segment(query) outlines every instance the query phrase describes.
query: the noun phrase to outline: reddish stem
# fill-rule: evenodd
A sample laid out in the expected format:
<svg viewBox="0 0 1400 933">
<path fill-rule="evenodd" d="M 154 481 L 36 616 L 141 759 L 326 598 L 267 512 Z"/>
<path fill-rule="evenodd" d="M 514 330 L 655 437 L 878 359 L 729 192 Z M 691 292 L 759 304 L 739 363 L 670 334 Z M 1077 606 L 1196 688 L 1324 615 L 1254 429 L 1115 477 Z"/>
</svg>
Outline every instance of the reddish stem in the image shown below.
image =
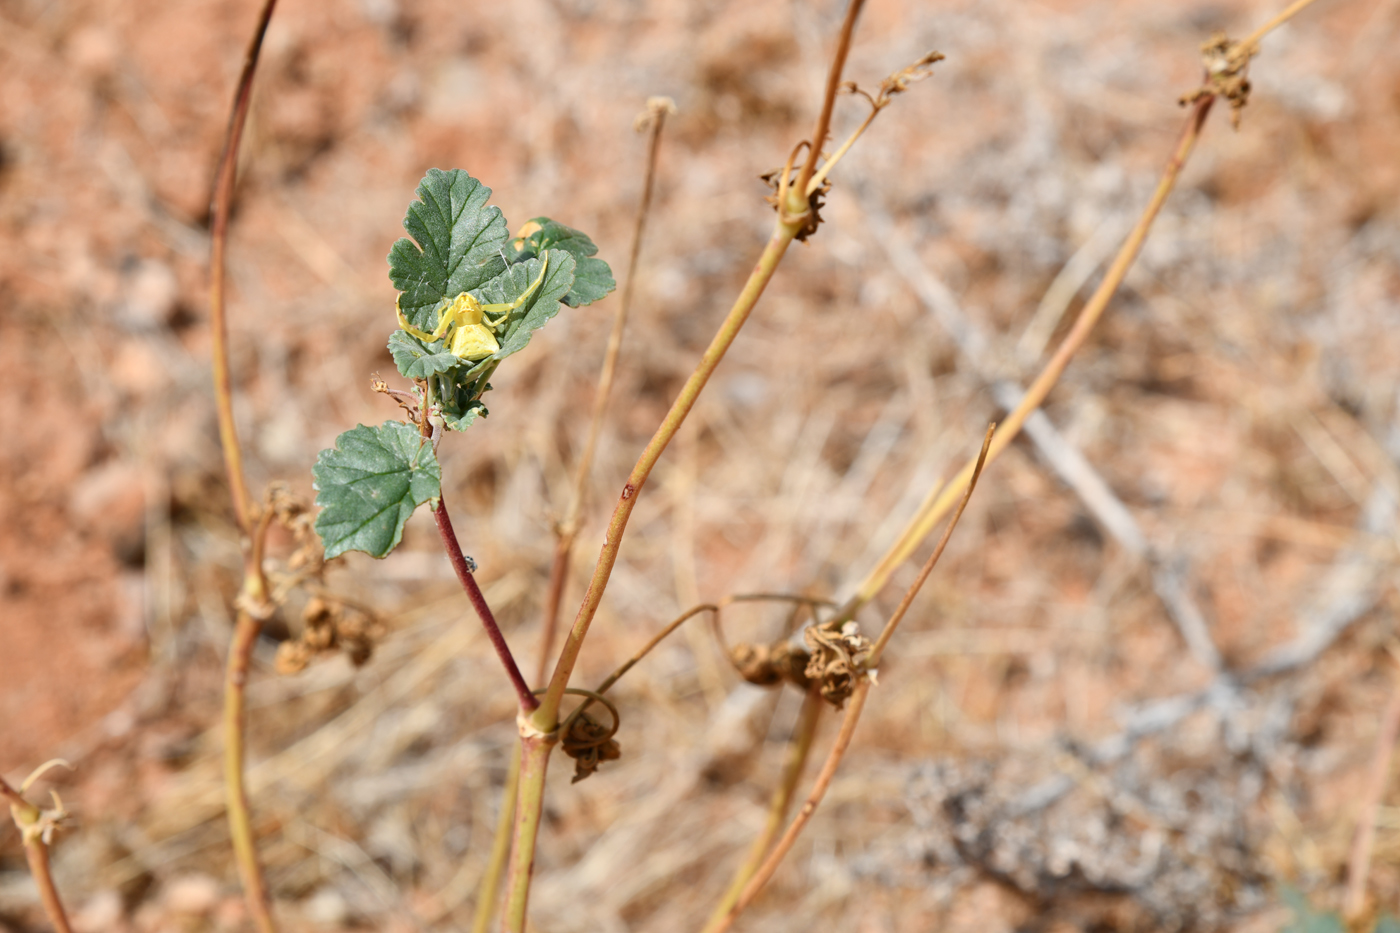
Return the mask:
<svg viewBox="0 0 1400 933">
<path fill-rule="evenodd" d="M 463 554 L 444 504 L 440 497 L 437 508 L 433 512 L 444 546 L 454 569 L 477 613 L 517 693 L 521 708 L 527 714 L 533 712 L 540 704 L 526 683 L 499 627 L 473 575 L 474 564 Z"/>
</svg>

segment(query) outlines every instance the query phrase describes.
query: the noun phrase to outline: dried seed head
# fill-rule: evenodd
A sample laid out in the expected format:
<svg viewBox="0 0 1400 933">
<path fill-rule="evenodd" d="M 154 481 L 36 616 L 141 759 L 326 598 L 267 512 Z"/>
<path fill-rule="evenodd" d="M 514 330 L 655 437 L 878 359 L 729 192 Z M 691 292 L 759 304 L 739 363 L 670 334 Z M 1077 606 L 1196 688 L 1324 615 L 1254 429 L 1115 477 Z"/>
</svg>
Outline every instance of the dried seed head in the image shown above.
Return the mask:
<svg viewBox="0 0 1400 933">
<path fill-rule="evenodd" d="M 294 641 L 288 640 L 281 643 L 278 647 L 275 659 L 275 669 L 280 674 L 288 675 L 297 673 L 305 669 L 309 664 L 313 654 L 312 650 L 300 641 Z"/>
<path fill-rule="evenodd" d="M 809 679 L 820 683 L 823 697 L 839 710 L 852 692 L 858 676 L 862 676 L 860 663 L 871 648 L 871 641 L 859 633 L 859 624 L 849 621 L 844 623 L 839 631 L 827 624 L 812 626 L 805 630 L 804 638 L 811 650 L 811 657 L 804 673 Z"/>
<path fill-rule="evenodd" d="M 603 761 L 619 760 L 621 756 L 620 744 L 612 737 L 618 729 L 615 722 L 611 730 L 591 717 L 585 712 L 574 719 L 560 744 L 564 753 L 575 760 L 575 774 L 571 783 L 576 783 L 592 775 Z"/>
<path fill-rule="evenodd" d="M 1201 45 L 1202 63 L 1206 73 L 1202 86 L 1179 99 L 1183 106 L 1191 104 L 1205 97 L 1222 97 L 1230 102 L 1232 127 L 1238 128 L 1242 110 L 1248 102 L 1251 86 L 1247 73 L 1250 60 L 1257 52 L 1257 45 L 1248 46 L 1230 39 L 1223 34 L 1216 34 L 1212 39 Z"/>
<path fill-rule="evenodd" d="M 808 652 L 784 639 L 769 645 L 736 644 L 731 650 L 731 660 L 739 674 L 748 682 L 761 686 L 770 686 L 786 682 L 806 691 L 810 683 L 805 670 L 811 658 Z"/>
</svg>

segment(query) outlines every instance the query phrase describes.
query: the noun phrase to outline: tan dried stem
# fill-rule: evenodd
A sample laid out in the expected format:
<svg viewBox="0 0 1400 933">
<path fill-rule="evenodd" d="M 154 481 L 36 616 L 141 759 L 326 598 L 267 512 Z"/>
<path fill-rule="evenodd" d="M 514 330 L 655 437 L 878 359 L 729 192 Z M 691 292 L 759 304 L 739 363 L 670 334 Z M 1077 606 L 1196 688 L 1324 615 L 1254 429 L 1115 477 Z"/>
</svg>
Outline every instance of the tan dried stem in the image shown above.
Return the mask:
<svg viewBox="0 0 1400 933">
<path fill-rule="evenodd" d="M 837 738 L 803 805 L 775 847 L 745 886 L 734 904 L 719 922 L 706 926 L 706 933 L 724 933 L 731 928 L 741 913 L 747 908 L 770 879 L 820 804 L 850 743 L 871 686 L 870 678 L 861 678 L 855 686 L 846 709 Z"/>
<path fill-rule="evenodd" d="M 830 130 L 830 124 L 836 97 L 840 91 L 845 63 L 848 56 L 857 20 L 865 0 L 850 0 L 829 70 L 823 102 L 813 130 L 806 160 L 798 174 L 797 183 L 789 193 L 788 201 L 779 208 L 796 217 L 805 215 L 808 209 L 807 202 L 810 182 L 815 174 L 822 149 Z"/>
<path fill-rule="evenodd" d="M 594 395 L 593 408 L 586 441 L 576 468 L 570 500 L 565 517 L 557 526 L 555 550 L 547 592 L 537 682 L 544 682 L 557 632 L 559 611 L 571 561 L 571 553 L 577 534 L 599 436 L 615 376 L 624 331 L 635 289 L 636 273 L 647 220 L 652 200 L 661 138 L 667 117 L 675 113 L 675 104 L 669 97 L 652 97 L 647 102 L 647 109 L 637 118 L 636 129 L 650 131 L 642 197 L 636 213 L 627 270 Z"/>
<path fill-rule="evenodd" d="M 248 491 L 233 413 L 225 287 L 225 260 L 230 212 L 236 183 L 238 155 L 251 98 L 252 85 L 262 45 L 276 1 L 266 0 L 250 43 L 235 94 L 211 202 L 210 306 L 212 367 L 221 440 L 237 522 L 246 539 L 244 581 L 237 602 L 237 620 L 229 654 L 225 688 L 225 774 L 230 831 L 250 913 L 261 933 L 272 933 L 275 929 L 257 856 L 244 783 L 244 693 L 251 650 L 271 608 L 261 560 L 268 515 L 254 529 L 254 506 Z"/>
<path fill-rule="evenodd" d="M 71 933 L 71 926 L 52 875 L 48 851 L 55 829 L 68 815 L 56 792 L 52 792 L 55 807 L 50 810 L 44 810 L 28 802 L 21 793 L 0 777 L 0 794 L 9 804 L 12 817 L 21 834 L 28 865 L 37 887 L 44 910 L 50 922 L 58 933 Z M 25 790 L 43 770 L 55 763 L 68 764 L 57 760 L 44 764 L 21 785 Z"/>
<path fill-rule="evenodd" d="M 661 136 L 667 116 L 675 113 L 674 101 L 665 97 L 652 97 L 634 125 L 638 131 L 649 131 L 647 158 L 642 197 L 635 218 L 628 265 L 617 310 L 597 382 L 587 439 L 576 467 L 567 513 L 556 527 L 556 539 L 547 588 L 535 682 L 544 682 L 558 631 L 558 620 L 596 448 L 616 371 L 624 330 L 631 306 L 638 263 L 653 194 Z M 514 812 L 517 800 L 520 761 L 518 751 L 513 759 L 502 793 L 501 810 L 488 863 L 479 884 L 472 933 L 485 933 L 493 916 L 509 850 Z"/>
<path fill-rule="evenodd" d="M 1296 2 L 1262 26 L 1244 40 L 1233 41 L 1223 34 L 1218 34 L 1201 46 L 1205 78 L 1202 86 L 1182 97 L 1180 101 L 1183 105 L 1190 104 L 1205 96 L 1218 96 L 1226 99 L 1231 106 L 1231 125 L 1238 130 L 1242 111 L 1248 102 L 1251 86 L 1248 76 L 1249 61 L 1259 52 L 1259 41 L 1269 32 L 1286 22 L 1316 0 L 1298 0 Z"/>
<path fill-rule="evenodd" d="M 1058 382 L 1074 355 L 1083 345 L 1102 316 L 1140 251 L 1153 223 L 1169 196 L 1198 139 L 1214 99 L 1212 94 L 1196 101 L 1151 200 L 1116 256 L 1100 285 L 1082 309 L 1073 326 L 1016 407 L 1004 419 L 987 453 L 986 461 L 991 464 L 1015 438 L 1027 419 L 1041 405 Z M 933 489 L 901 535 L 862 582 L 857 591 L 837 615 L 837 619 L 849 619 L 883 587 L 891 575 L 956 503 L 960 490 L 966 486 L 976 468 L 977 458 L 973 458 L 950 482 Z"/>
<path fill-rule="evenodd" d="M 806 189 L 809 197 L 815 194 L 825 182 L 831 170 L 836 166 L 868 128 L 880 112 L 891 103 L 893 96 L 907 91 L 911 85 L 932 76 L 932 65 L 946 57 L 936 51 L 930 51 L 910 65 L 898 70 L 882 80 L 877 94 L 873 96 L 859 87 L 855 82 L 847 82 L 842 85 L 842 93 L 864 96 L 871 107 L 871 111 L 855 131 L 850 134 L 837 151 L 827 158 L 809 181 Z"/>
<path fill-rule="evenodd" d="M 820 804 L 850 743 L 875 675 L 875 665 L 882 650 L 944 551 L 971 497 L 986 461 L 995 426 L 989 426 L 975 469 L 957 510 L 947 526 L 940 540 L 884 629 L 865 662 L 864 675 L 859 677 L 853 687 L 838 736 L 804 804 L 780 840 L 749 881 L 732 907 L 720 922 L 707 925 L 704 933 L 723 933 L 731 928 L 738 917 L 753 901 L 775 872 Z"/>
<path fill-rule="evenodd" d="M 537 833 L 543 805 L 543 787 L 553 743 L 557 741 L 559 708 L 581 650 L 609 582 L 629 520 L 651 472 L 693 408 L 699 396 L 745 324 L 785 254 L 807 220 L 808 206 L 802 202 L 790 218 L 780 205 L 778 219 L 764 249 L 739 295 L 627 478 L 609 522 L 600 554 L 577 614 L 566 639 L 539 709 L 527 720 L 520 720 L 522 755 L 520 787 L 503 928 L 512 933 L 523 933 L 528 905 L 529 881 L 534 862 Z M 824 139 L 861 1 L 852 0 L 830 74 L 815 138 Z M 804 189 L 812 173 L 809 166 L 802 171 L 800 191 Z"/>
<path fill-rule="evenodd" d="M 1209 92 L 1193 96 L 1193 107 L 1151 200 L 1115 257 L 1098 288 L 1084 306 L 1071 329 L 1016 408 L 1007 415 L 987 457 L 990 463 L 1015 439 L 1026 419 L 1041 405 L 1108 306 L 1135 259 L 1196 144 L 1216 95 Z M 974 468 L 970 461 L 951 482 L 933 488 L 905 530 L 862 582 L 857 591 L 837 615 L 837 619 L 849 619 L 883 587 L 893 572 L 912 552 L 954 503 L 957 492 Z M 1316 0 L 1298 0 L 1236 45 L 1252 55 L 1262 37 L 1312 4 Z"/>
<path fill-rule="evenodd" d="M 764 827 L 752 844 L 745 860 L 737 870 L 728 888 L 718 903 L 702 933 L 714 933 L 725 924 L 729 913 L 760 866 L 783 825 L 811 751 L 823 705 L 819 684 L 812 684 L 806 692 L 796 726 L 787 746 L 781 777 L 771 797 Z"/>
</svg>

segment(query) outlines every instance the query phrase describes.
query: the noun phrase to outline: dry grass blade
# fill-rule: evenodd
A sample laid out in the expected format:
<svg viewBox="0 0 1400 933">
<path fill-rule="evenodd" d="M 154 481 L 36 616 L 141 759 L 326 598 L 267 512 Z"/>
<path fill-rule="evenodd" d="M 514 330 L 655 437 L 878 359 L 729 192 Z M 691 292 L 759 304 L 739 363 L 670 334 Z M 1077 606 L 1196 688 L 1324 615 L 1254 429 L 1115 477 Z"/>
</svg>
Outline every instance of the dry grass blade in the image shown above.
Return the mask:
<svg viewBox="0 0 1400 933">
<path fill-rule="evenodd" d="M 1385 794 L 1395 745 L 1400 735 L 1400 684 L 1397 684 L 1382 715 L 1374 749 L 1370 772 L 1357 819 L 1357 823 L 1347 863 L 1347 882 L 1344 912 L 1348 920 L 1355 921 L 1364 916 L 1367 906 L 1367 888 L 1376 830 L 1377 815 Z"/>
</svg>

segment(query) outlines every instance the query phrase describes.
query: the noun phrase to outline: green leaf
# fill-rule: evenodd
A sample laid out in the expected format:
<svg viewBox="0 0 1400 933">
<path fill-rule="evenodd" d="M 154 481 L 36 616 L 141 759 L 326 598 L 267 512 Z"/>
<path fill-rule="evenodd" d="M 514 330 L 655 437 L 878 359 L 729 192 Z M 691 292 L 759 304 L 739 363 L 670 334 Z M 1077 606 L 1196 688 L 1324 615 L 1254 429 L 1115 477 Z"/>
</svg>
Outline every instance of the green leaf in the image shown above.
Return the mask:
<svg viewBox="0 0 1400 933">
<path fill-rule="evenodd" d="M 457 431 L 463 431 L 479 417 L 486 417 L 489 413 L 484 405 L 478 398 L 467 405 L 464 413 L 460 415 L 449 413 L 444 407 L 443 416 L 445 426 L 449 429 Z"/>
<path fill-rule="evenodd" d="M 426 443 L 414 426 L 391 420 L 376 428 L 361 425 L 338 436 L 335 448 L 321 451 L 313 470 L 316 503 L 322 507 L 314 527 L 322 539 L 327 560 L 349 550 L 362 550 L 376 557 L 384 557 L 400 542 L 404 525 L 417 506 L 441 496 L 441 470 L 430 443 Z"/>
<path fill-rule="evenodd" d="M 1310 904 L 1302 893 L 1288 885 L 1283 885 L 1280 890 L 1281 897 L 1292 909 L 1295 915 L 1293 921 L 1283 929 L 1280 933 L 1345 933 L 1345 926 L 1339 916 L 1334 912 L 1317 910 Z"/>
<path fill-rule="evenodd" d="M 1375 927 L 1373 933 L 1400 933 L 1400 920 L 1389 914 L 1382 914 L 1378 919 Z"/>
<path fill-rule="evenodd" d="M 504 328 L 498 334 L 500 349 L 488 359 L 501 360 L 524 348 L 528 343 L 533 332 L 558 313 L 560 300 L 568 294 L 574 282 L 575 261 L 572 255 L 562 250 L 551 250 L 546 253 L 547 267 L 541 284 L 524 304 L 512 312 Z M 542 259 L 536 258 L 513 265 L 504 273 L 480 289 L 478 294 L 482 303 L 510 303 L 517 299 L 539 275 Z"/>
<path fill-rule="evenodd" d="M 387 343 L 400 374 L 409 379 L 422 379 L 435 374 L 447 372 L 460 366 L 463 362 L 448 351 L 443 341 L 425 342 L 402 330 L 395 330 Z"/>
<path fill-rule="evenodd" d="M 604 297 L 617 287 L 608 263 L 595 258 L 597 247 L 586 234 L 546 217 L 537 217 L 530 222 L 541 227 L 527 238 L 528 249 L 536 256 L 549 249 L 560 249 L 569 252 L 576 260 L 575 280 L 571 289 L 563 298 L 564 303 L 572 307 L 588 305 Z"/>
<path fill-rule="evenodd" d="M 418 200 L 410 204 L 402 225 L 414 239 L 401 238 L 395 243 L 388 257 L 391 281 L 403 293 L 399 307 L 415 326 L 429 331 L 436 324 L 434 312 L 442 301 L 472 290 L 498 275 L 506 264 L 500 253 L 510 237 L 500 208 L 486 206 L 491 190 L 463 171 L 430 169 L 417 189 Z"/>
</svg>

